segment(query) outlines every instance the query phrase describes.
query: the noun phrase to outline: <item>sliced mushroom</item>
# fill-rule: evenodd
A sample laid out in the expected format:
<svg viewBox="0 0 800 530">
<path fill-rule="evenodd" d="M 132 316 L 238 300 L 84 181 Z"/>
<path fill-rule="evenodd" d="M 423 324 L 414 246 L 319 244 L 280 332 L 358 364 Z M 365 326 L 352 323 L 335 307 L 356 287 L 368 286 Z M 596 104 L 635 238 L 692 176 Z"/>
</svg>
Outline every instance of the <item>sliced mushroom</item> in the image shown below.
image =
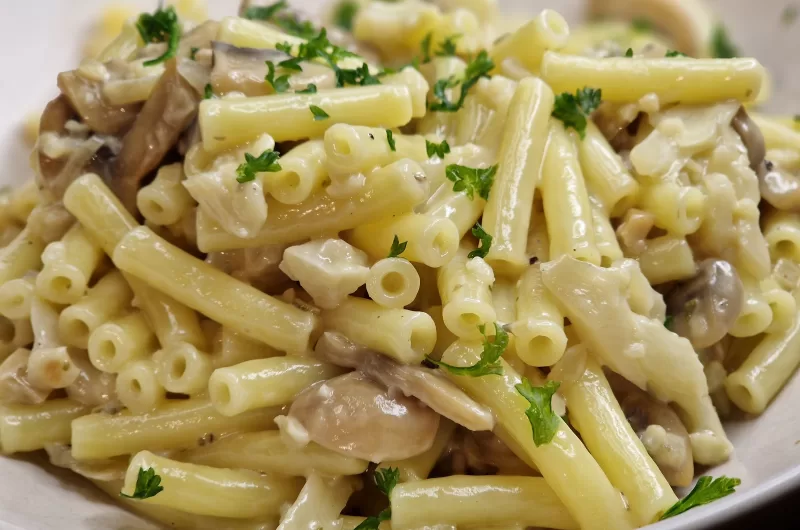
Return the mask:
<svg viewBox="0 0 800 530">
<path fill-rule="evenodd" d="M 178 56 L 183 57 L 189 57 L 192 53 L 192 49 L 196 49 L 200 50 L 204 49 L 211 48 L 212 42 L 216 40 L 218 36 L 220 28 L 220 23 L 213 20 L 207 20 L 181 36 L 179 48 Z"/>
<path fill-rule="evenodd" d="M 271 90 L 265 80 L 268 70 L 266 61 L 271 61 L 275 64 L 290 57 L 286 53 L 273 49 L 262 49 L 239 47 L 223 42 L 212 42 L 213 64 L 211 75 L 211 83 L 217 93 L 241 92 L 249 96 L 257 96 L 270 94 Z"/>
<path fill-rule="evenodd" d="M 688 433 L 675 411 L 614 372 L 606 369 L 606 375 L 614 393 L 632 428 L 642 440 L 645 447 L 671 486 L 685 487 L 691 484 L 694 473 L 693 455 Z"/>
<path fill-rule="evenodd" d="M 80 371 L 75 381 L 65 389 L 69 398 L 86 405 L 95 407 L 104 406 L 117 401 L 115 389 L 116 375 L 111 373 L 102 372 L 93 366 L 85 352 L 81 351 L 71 355 L 72 362 Z"/>
<path fill-rule="evenodd" d="M 673 317 L 672 330 L 679 335 L 688 339 L 696 350 L 708 347 L 724 337 L 739 315 L 743 304 L 743 285 L 734 267 L 726 261 L 715 259 L 706 259 L 698 265 L 698 272 L 695 277 L 676 286 L 666 297 L 668 315 Z"/>
<path fill-rule="evenodd" d="M 297 396 L 289 411 L 289 421 L 295 420 L 307 431 L 309 439 L 326 448 L 352 456 L 376 462 L 406 459 L 417 455 L 429 449 L 433 444 L 439 422 L 440 416 L 415 398 L 391 394 L 380 385 L 365 375 L 358 372 L 352 372 L 317 384 Z"/>
<path fill-rule="evenodd" d="M 794 211 L 800 211 L 800 178 L 785 170 L 780 168 L 776 164 L 764 159 L 757 169 L 761 197 L 774 207 L 781 210 Z"/>
<path fill-rule="evenodd" d="M 166 62 L 166 68 L 154 90 L 142 109 L 132 127 L 123 139 L 122 149 L 116 160 L 110 185 L 126 207 L 132 212 L 136 211 L 136 194 L 144 177 L 159 166 L 165 155 L 175 147 L 182 133 L 192 122 L 196 114 L 200 99 L 200 95 L 180 73 L 175 58 Z"/>
<path fill-rule="evenodd" d="M 747 150 L 750 166 L 754 171 L 758 170 L 765 158 L 766 154 L 766 147 L 765 140 L 761 131 L 757 124 L 750 118 L 744 107 L 741 107 L 731 122 L 731 126 L 740 137 Z"/>
<path fill-rule="evenodd" d="M 390 391 L 397 389 L 407 396 L 415 397 L 443 416 L 473 431 L 491 431 L 494 426 L 494 419 L 490 411 L 473 400 L 451 382 L 432 370 L 419 366 L 408 366 L 397 363 L 383 355 L 356 344 L 343 335 L 335 332 L 327 332 L 318 341 L 315 350 L 317 356 L 334 364 L 359 370 L 370 377 L 386 386 Z"/>
<path fill-rule="evenodd" d="M 64 96 L 68 99 L 70 104 L 80 117 L 82 121 L 93 131 L 104 134 L 118 134 L 126 130 L 136 119 L 138 113 L 141 108 L 141 104 L 133 104 L 118 106 L 107 103 L 102 94 L 103 83 L 83 77 L 76 71 L 69 71 L 58 74 L 58 86 Z"/>
<path fill-rule="evenodd" d="M 499 438 L 493 432 L 473 432 L 460 428 L 451 439 L 438 466 L 439 470 L 448 474 L 490 475 L 495 474 L 523 476 L 529 476 L 538 475 L 538 472 L 530 467 L 523 461 Z"/>
</svg>

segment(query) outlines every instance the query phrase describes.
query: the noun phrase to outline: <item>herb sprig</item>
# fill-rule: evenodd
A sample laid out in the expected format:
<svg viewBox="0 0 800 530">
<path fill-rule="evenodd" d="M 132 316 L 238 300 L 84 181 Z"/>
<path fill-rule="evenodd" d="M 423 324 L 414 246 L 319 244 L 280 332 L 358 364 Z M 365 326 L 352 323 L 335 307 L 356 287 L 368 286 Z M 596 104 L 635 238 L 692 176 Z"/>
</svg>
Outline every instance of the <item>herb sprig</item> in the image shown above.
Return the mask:
<svg viewBox="0 0 800 530">
<path fill-rule="evenodd" d="M 508 333 L 500 326 L 496 322 L 494 323 L 495 331 L 494 341 L 490 341 L 485 332 L 485 325 L 478 326 L 479 331 L 484 338 L 483 349 L 480 359 L 474 365 L 465 367 L 453 365 L 436 360 L 428 356 L 427 360 L 455 375 L 463 376 L 478 377 L 489 375 L 503 375 L 503 369 L 500 360 L 508 345 L 509 340 Z"/>
<path fill-rule="evenodd" d="M 540 387 L 533 386 L 527 378 L 523 378 L 522 383 L 515 385 L 516 391 L 529 402 L 529 407 L 525 413 L 531 425 L 534 444 L 538 447 L 550 442 L 557 432 L 562 420 L 552 409 L 552 397 L 560 386 L 560 382 L 549 381 Z"/>
<path fill-rule="evenodd" d="M 401 243 L 398 236 L 395 234 L 389 253 L 388 258 L 396 258 L 400 256 L 405 250 L 407 246 L 408 242 L 406 241 Z"/>
<path fill-rule="evenodd" d="M 160 485 L 161 477 L 157 474 L 153 468 L 145 469 L 140 467 L 137 475 L 137 479 L 133 494 L 130 495 L 120 492 L 120 496 L 125 498 L 141 500 L 153 497 L 165 489 Z"/>
<path fill-rule="evenodd" d="M 485 50 L 481 50 L 478 54 L 467 66 L 464 72 L 463 78 L 460 80 L 453 76 L 444 79 L 440 79 L 435 82 L 433 89 L 434 101 L 429 104 L 429 108 L 433 111 L 450 112 L 455 112 L 462 107 L 470 89 L 483 77 L 490 77 L 489 73 L 495 66 Z M 454 101 L 450 101 L 445 91 L 461 84 L 458 100 Z"/>
<path fill-rule="evenodd" d="M 245 162 L 239 165 L 236 170 L 238 183 L 243 183 L 253 181 L 256 177 L 256 173 L 263 172 L 276 172 L 281 170 L 282 168 L 278 162 L 280 156 L 277 151 L 267 150 L 257 157 L 245 152 Z"/>
<path fill-rule="evenodd" d="M 455 164 L 451 164 L 445 167 L 446 178 L 454 183 L 453 190 L 457 192 L 464 191 L 469 198 L 473 200 L 476 193 L 485 200 L 488 200 L 490 192 L 498 166 L 494 165 L 487 168 L 474 168 Z"/>
<path fill-rule="evenodd" d="M 725 476 L 721 476 L 715 479 L 709 476 L 704 476 L 699 478 L 695 486 L 687 496 L 676 503 L 671 507 L 661 516 L 661 520 L 669 518 L 678 515 L 698 506 L 704 505 L 731 494 L 735 492 L 735 488 L 741 484 L 741 480 L 737 478 L 730 478 Z"/>
<path fill-rule="evenodd" d="M 587 87 L 576 91 L 575 95 L 566 92 L 556 96 L 552 116 L 562 121 L 566 128 L 572 128 L 577 131 L 582 139 L 585 137 L 585 132 L 587 125 L 587 117 L 601 104 L 602 93 L 601 89 L 595 89 Z"/>
<path fill-rule="evenodd" d="M 473 236 L 479 239 L 480 247 L 468 253 L 468 258 L 471 259 L 477 257 L 484 258 L 488 255 L 492 242 L 492 236 L 485 231 L 478 221 L 471 230 Z"/>
<path fill-rule="evenodd" d="M 374 476 L 374 480 L 378 489 L 390 500 L 392 491 L 399 481 L 399 468 L 390 468 L 376 469 Z M 391 520 L 391 506 L 381 511 L 377 516 L 372 516 L 368 517 L 353 530 L 377 530 L 382 522 Z"/>
<path fill-rule="evenodd" d="M 167 49 L 161 56 L 144 62 L 143 66 L 152 66 L 163 62 L 175 56 L 178 50 L 178 47 L 181 36 L 181 28 L 177 14 L 173 6 L 168 6 L 166 9 L 158 8 L 153 14 L 143 13 L 138 17 L 136 24 L 137 31 L 145 43 L 167 42 Z"/>
<path fill-rule="evenodd" d="M 435 155 L 440 159 L 444 159 L 446 154 L 450 153 L 450 147 L 446 140 L 444 140 L 439 144 L 426 140 L 426 152 L 428 157 L 432 159 Z"/>
</svg>

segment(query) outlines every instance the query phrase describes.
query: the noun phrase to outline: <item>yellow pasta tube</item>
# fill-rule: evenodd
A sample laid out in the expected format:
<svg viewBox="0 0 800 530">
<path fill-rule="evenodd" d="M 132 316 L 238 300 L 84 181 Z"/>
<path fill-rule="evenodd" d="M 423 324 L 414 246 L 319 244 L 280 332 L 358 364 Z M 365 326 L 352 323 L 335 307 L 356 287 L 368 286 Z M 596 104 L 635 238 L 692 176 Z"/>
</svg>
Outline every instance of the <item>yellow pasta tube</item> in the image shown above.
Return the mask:
<svg viewBox="0 0 800 530">
<path fill-rule="evenodd" d="M 279 408 L 259 409 L 231 417 L 224 416 L 217 411 L 208 399 L 193 398 L 188 400 L 171 400 L 152 413 L 139 415 L 124 411 L 114 414 L 96 413 L 85 416 L 73 422 L 71 443 L 73 456 L 77 459 L 99 459 L 135 453 L 147 449 L 155 451 L 195 447 L 206 434 L 211 433 L 218 437 L 233 433 L 257 431 L 274 428 L 273 420 L 281 412 Z"/>
<path fill-rule="evenodd" d="M 68 345 L 80 348 L 87 348 L 90 336 L 98 327 L 112 319 L 131 303 L 133 295 L 127 283 L 119 271 L 112 271 L 98 281 L 81 300 L 65 309 L 60 313 L 58 323 L 59 337 Z"/>
<path fill-rule="evenodd" d="M 772 318 L 769 326 L 766 328 L 765 333 L 770 334 L 780 333 L 790 328 L 797 316 L 797 308 L 795 300 L 791 293 L 781 288 L 777 281 L 772 278 L 767 278 L 760 283 L 760 287 L 765 301 L 769 306 L 772 313 Z"/>
<path fill-rule="evenodd" d="M 169 392 L 193 395 L 205 392 L 208 388 L 209 380 L 214 368 L 212 356 L 197 349 L 194 345 L 183 342 L 173 342 L 157 352 L 153 356 L 156 377 L 160 384 Z"/>
<path fill-rule="evenodd" d="M 578 150 L 582 171 L 588 187 L 592 194 L 598 198 L 606 212 L 612 217 L 619 217 L 635 203 L 639 189 L 639 184 L 633 178 L 621 159 L 594 123 L 588 119 L 585 137 L 578 144 Z"/>
<path fill-rule="evenodd" d="M 373 85 L 328 90 L 321 90 L 315 94 L 281 94 L 241 99 L 207 99 L 200 104 L 199 121 L 204 147 L 207 151 L 216 152 L 250 141 L 263 134 L 268 134 L 277 142 L 319 137 L 329 128 L 338 123 L 391 128 L 406 125 L 412 119 L 412 99 L 409 87 L 393 85 Z M 322 109 L 329 117 L 318 120 L 309 108 L 313 106 Z"/>
<path fill-rule="evenodd" d="M 433 443 L 429 449 L 420 454 L 403 460 L 389 461 L 381 462 L 378 468 L 394 468 L 398 470 L 401 482 L 410 482 L 426 479 L 441 456 L 447 447 L 456 429 L 456 424 L 442 417 Z"/>
<path fill-rule="evenodd" d="M 578 159 L 575 144 L 560 122 L 553 119 L 550 123 L 549 138 L 542 171 L 541 190 L 550 243 L 550 259 L 556 259 L 564 254 L 596 265 L 600 265 L 600 255 L 596 247 L 588 194 Z"/>
<path fill-rule="evenodd" d="M 185 216 L 196 203 L 182 183 L 184 177 L 181 163 L 176 163 L 161 167 L 153 181 L 139 190 L 136 197 L 138 209 L 146 221 L 155 225 L 164 226 L 176 223 Z"/>
<path fill-rule="evenodd" d="M 31 300 L 34 294 L 35 278 L 31 276 L 27 276 L 10 280 L 0 285 L 0 315 L 10 319 L 30 318 Z"/>
<path fill-rule="evenodd" d="M 36 181 L 31 179 L 21 186 L 14 189 L 10 192 L 8 209 L 11 216 L 19 222 L 25 223 L 33 209 L 40 203 L 40 195 Z"/>
<path fill-rule="evenodd" d="M 515 346 L 517 355 L 527 364 L 533 366 L 552 366 L 562 357 L 566 349 L 567 339 L 564 329 L 564 317 L 544 285 L 542 279 L 540 265 L 537 263 L 528 267 L 519 280 L 517 286 L 516 307 L 517 319 L 513 325 L 513 333 L 516 337 Z"/>
<path fill-rule="evenodd" d="M 767 334 L 752 351 L 739 368 L 727 376 L 725 387 L 728 397 L 743 411 L 753 414 L 761 414 L 770 402 L 794 373 L 800 363 L 800 319 L 796 318 L 791 327 L 781 332 Z M 797 303 L 798 293 L 795 289 L 793 296 Z"/>
<path fill-rule="evenodd" d="M 428 112 L 419 122 L 417 130 L 421 134 L 432 134 L 446 139 L 454 143 L 456 137 L 458 121 L 456 113 L 446 112 Z M 426 77 L 429 85 L 433 86 L 437 80 L 462 77 L 466 67 L 466 63 L 458 57 L 433 57 L 430 64 L 421 66 L 421 70 Z M 450 101 L 456 101 L 460 94 L 460 86 L 451 88 L 447 88 L 443 91 Z M 432 91 L 429 95 L 429 101 L 433 101 L 434 97 Z"/>
<path fill-rule="evenodd" d="M 64 204 L 69 212 L 73 214 L 108 255 L 112 254 L 116 246 L 125 234 L 138 225 L 130 214 L 97 175 L 87 174 L 74 181 L 67 190 L 64 196 Z M 204 339 L 197 315 L 187 307 L 132 276 L 125 276 L 137 298 L 138 305 L 144 312 L 155 331 L 157 337 L 162 345 L 175 340 L 184 340 L 200 347 L 204 346 Z"/>
<path fill-rule="evenodd" d="M 213 350 L 212 361 L 214 368 L 218 368 L 232 366 L 247 361 L 255 359 L 260 359 L 282 355 L 281 352 L 261 342 L 253 340 L 245 335 L 227 327 L 220 327 L 220 328 L 213 341 L 209 341 L 213 344 Z"/>
<path fill-rule="evenodd" d="M 89 238 L 85 230 L 76 223 L 64 236 L 60 241 L 50 243 L 45 249 L 42 255 L 43 266 L 42 271 L 36 276 L 36 290 L 38 295 L 52 302 L 60 304 L 67 304 L 74 303 L 85 294 L 92 274 L 99 264 L 103 254 L 102 249 L 95 245 Z"/>
<path fill-rule="evenodd" d="M 325 131 L 324 146 L 326 157 L 326 167 L 330 176 L 334 181 L 349 177 L 354 174 L 368 174 L 374 170 L 404 158 L 408 158 L 418 162 L 427 161 L 426 143 L 423 136 L 392 134 L 394 149 L 389 143 L 386 129 L 380 128 L 337 124 Z"/>
<path fill-rule="evenodd" d="M 155 410 L 161 406 L 166 399 L 166 389 L 161 385 L 156 376 L 156 365 L 152 359 L 142 359 L 129 362 L 119 372 L 116 379 L 115 390 L 118 398 L 128 409 L 137 414 L 144 414 Z"/>
<path fill-rule="evenodd" d="M 441 13 L 436 6 L 417 0 L 407 0 L 396 4 L 392 3 L 368 3 L 359 10 L 353 20 L 353 35 L 360 41 L 367 42 L 375 46 L 387 57 L 394 55 L 416 51 L 420 43 L 427 35 L 435 30 L 441 19 Z"/>
<path fill-rule="evenodd" d="M 27 379 L 35 387 L 41 389 L 48 389 L 65 388 L 71 385 L 79 376 L 80 370 L 73 362 L 67 347 L 35 347 L 29 357 L 27 367 Z"/>
<path fill-rule="evenodd" d="M 744 298 L 742 308 L 737 318 L 728 333 L 735 337 L 748 337 L 757 335 L 765 331 L 771 323 L 773 317 L 773 313 L 762 292 L 758 281 L 748 275 L 740 274 L 741 281 L 744 287 Z"/>
<path fill-rule="evenodd" d="M 774 262 L 781 258 L 789 258 L 796 262 L 800 262 L 800 217 L 797 213 L 785 211 L 777 211 L 777 210 L 765 216 L 763 226 L 763 233 L 769 247 L 770 256 Z"/>
<path fill-rule="evenodd" d="M 32 236 L 27 228 L 21 231 L 11 242 L 0 250 L 0 285 L 5 283 L 10 280 L 22 277 L 29 271 L 36 270 L 41 266 L 41 254 L 44 248 L 44 243 L 38 238 Z"/>
<path fill-rule="evenodd" d="M 199 211 L 197 219 L 198 245 L 201 251 L 205 252 L 262 246 L 267 244 L 296 242 L 354 228 L 359 225 L 411 211 L 417 205 L 423 201 L 426 195 L 426 183 L 425 174 L 417 163 L 405 159 L 375 171 L 367 180 L 366 185 L 351 197 L 334 198 L 324 192 L 317 193 L 299 205 L 284 205 L 268 200 L 270 214 L 263 228 L 254 238 L 244 239 L 226 233 L 219 225 Z"/>
<path fill-rule="evenodd" d="M 71 424 L 72 420 L 90 412 L 90 407 L 68 399 L 55 399 L 46 401 L 37 405 L 7 404 L 0 408 L 0 449 L 5 454 L 34 451 L 44 448 L 45 444 L 54 443 L 68 444 L 70 440 Z"/>
<path fill-rule="evenodd" d="M 490 324 L 496 320 L 496 312 L 493 306 L 491 290 L 495 279 L 491 267 L 481 258 L 468 258 L 471 247 L 464 245 L 459 250 L 454 258 L 437 272 L 437 284 L 442 303 L 442 317 L 447 328 L 457 336 L 467 338 L 480 338 L 479 326 Z"/>
<path fill-rule="evenodd" d="M 549 443 L 537 446 L 533 442 L 531 426 L 525 414 L 529 404 L 515 389 L 515 385 L 521 383 L 521 377 L 508 364 L 501 360 L 504 375 L 487 377 L 455 376 L 446 371 L 446 375 L 477 401 L 490 407 L 498 423 L 495 433 L 524 460 L 534 463 L 546 481 L 580 527 L 585 530 L 614 528 L 619 529 L 632 528 L 621 498 L 600 467 L 569 427 L 562 422 L 558 431 Z M 443 361 L 458 366 L 471 366 L 481 358 L 482 343 L 459 340 L 444 353 Z M 571 480 L 574 475 L 584 477 L 579 481 Z"/>
<path fill-rule="evenodd" d="M 339 477 L 325 478 L 318 473 L 314 472 L 307 476 L 304 485 L 293 504 L 283 512 L 278 530 L 299 530 L 309 528 L 325 528 L 335 524 L 353 492 L 362 487 L 360 479 L 349 477 Z"/>
<path fill-rule="evenodd" d="M 181 460 L 201 465 L 224 468 L 249 469 L 266 473 L 274 473 L 290 476 L 305 476 L 315 471 L 329 476 L 350 475 L 357 475 L 366 471 L 368 465 L 367 461 L 349 456 L 324 448 L 313 442 L 301 447 L 287 443 L 277 430 L 236 434 L 224 437 L 211 443 L 192 449 L 180 456 Z"/>
<path fill-rule="evenodd" d="M 588 358 L 585 370 L 578 380 L 570 384 L 564 383 L 562 392 L 569 405 L 570 422 L 580 433 L 582 439 L 613 485 L 623 493 L 638 525 L 645 526 L 654 521 L 678 500 L 669 484 L 633 430 L 612 391 L 600 365 L 592 358 Z"/>
<path fill-rule="evenodd" d="M 761 131 L 768 149 L 784 149 L 797 150 L 797 146 L 800 145 L 800 128 L 797 127 L 797 120 L 792 120 L 795 125 L 794 129 L 767 117 L 762 115 L 753 113 L 752 117 Z"/>
<path fill-rule="evenodd" d="M 518 275 L 527 265 L 526 245 L 534 194 L 544 153 L 550 116 L 553 108 L 554 96 L 549 87 L 539 79 L 532 77 L 520 82 L 511 101 L 501 143 L 497 175 L 483 213 L 482 226 L 494 238 L 486 260 L 499 274 Z"/>
<path fill-rule="evenodd" d="M 140 469 L 153 469 L 161 479 L 162 492 L 139 502 L 172 507 L 186 512 L 220 517 L 249 518 L 277 515 L 282 504 L 292 502 L 301 489 L 302 480 L 280 476 L 271 477 L 247 470 L 220 469 L 179 462 L 158 456 L 148 451 L 142 451 L 132 458 L 126 474 L 122 493 L 132 496 Z"/>
<path fill-rule="evenodd" d="M 440 305 L 426 307 L 425 312 L 431 316 L 435 324 L 437 332 L 437 340 L 433 350 L 430 356 L 436 360 L 440 360 L 443 353 L 458 337 L 451 332 L 444 323 L 443 316 L 443 307 Z"/>
<path fill-rule="evenodd" d="M 566 92 L 572 93 L 587 86 L 602 90 L 603 100 L 623 103 L 636 101 L 652 92 L 657 95 L 662 105 L 669 103 L 698 104 L 716 103 L 732 99 L 747 102 L 755 100 L 761 88 L 764 77 L 764 69 L 757 60 L 749 58 L 723 59 L 665 58 L 606 58 L 600 59 L 546 52 L 541 65 L 541 76 L 557 93 Z"/>
<path fill-rule="evenodd" d="M 535 73 L 539 71 L 545 52 L 549 50 L 559 50 L 567 44 L 570 34 L 569 27 L 565 19 L 558 12 L 548 9 L 541 11 L 538 15 L 515 31 L 498 42 L 492 47 L 490 55 L 497 69 L 508 58 L 515 60 L 529 71 Z"/>
<path fill-rule="evenodd" d="M 326 155 L 323 142 L 319 140 L 311 140 L 294 148 L 280 158 L 281 171 L 273 172 L 267 172 L 259 173 L 265 190 L 269 192 L 277 201 L 286 204 L 299 204 L 321 189 L 325 180 L 328 176 L 325 167 Z"/>
<path fill-rule="evenodd" d="M 212 402 L 219 412 L 227 416 L 234 416 L 253 409 L 277 405 L 290 404 L 298 393 L 317 382 L 340 375 L 343 371 L 336 366 L 326 363 L 293 356 L 283 356 L 248 361 L 234 366 L 215 369 L 208 382 L 209 395 Z"/>
<path fill-rule="evenodd" d="M 430 214 L 410 213 L 372 223 L 360 225 L 353 229 L 346 238 L 352 244 L 365 252 L 375 260 L 388 256 L 395 236 L 402 242 L 408 242 L 402 256 L 407 260 L 420 263 L 436 268 L 440 267 L 452 259 L 458 249 L 461 237 L 455 223 L 449 219 Z"/>
<path fill-rule="evenodd" d="M 418 272 L 408 260 L 400 258 L 386 258 L 375 263 L 370 269 L 366 285 L 368 293 L 371 299 L 383 307 L 399 309 L 409 305 L 416 299 L 420 286 L 420 278 Z"/>
<path fill-rule="evenodd" d="M 578 525 L 544 478 L 536 477 L 486 476 L 450 476 L 398 484 L 393 490 L 391 496 L 393 530 L 408 530 L 428 525 L 451 524 L 458 527 L 472 525 L 487 528 L 497 525 L 517 525 L 576 530 Z"/>
<path fill-rule="evenodd" d="M 738 271 L 743 271 L 759 280 L 765 279 L 771 273 L 771 263 L 768 243 L 761 230 L 759 221 L 760 217 L 760 209 L 755 201 L 748 199 L 743 199 L 738 202 L 734 211 L 734 224 L 736 233 L 735 252 L 732 262 Z"/>
<path fill-rule="evenodd" d="M 653 239 L 647 240 L 644 250 L 636 256 L 641 270 L 651 285 L 657 285 L 668 282 L 685 280 L 696 275 L 696 267 L 692 250 L 689 244 L 685 238 L 680 238 L 669 235 L 665 235 Z"/>
<path fill-rule="evenodd" d="M 385 308 L 370 300 L 352 297 L 348 297 L 337 309 L 323 310 L 322 317 L 326 329 L 340 332 L 355 342 L 384 354 L 404 364 L 416 364 L 422 361 L 425 355 L 431 352 L 436 342 L 436 327 L 430 316 L 425 313 L 410 310 Z"/>
<path fill-rule="evenodd" d="M 248 285 L 233 278 L 170 244 L 145 227 L 140 227 L 128 233 L 120 242 L 113 254 L 114 262 L 120 269 L 133 275 L 220 323 L 277 348 L 283 348 L 293 351 L 305 351 L 317 326 L 316 316 L 267 295 Z"/>
<path fill-rule="evenodd" d="M 691 186 L 682 186 L 674 182 L 664 182 L 650 186 L 644 186 L 641 192 L 639 205 L 641 209 L 653 214 L 656 226 L 666 230 L 675 236 L 684 236 L 695 232 L 699 229 L 704 217 L 706 199 L 701 190 Z"/>
<path fill-rule="evenodd" d="M 130 362 L 149 356 L 156 350 L 156 338 L 142 313 L 138 311 L 134 311 L 126 315 L 103 324 L 96 328 L 89 337 L 88 344 L 88 355 L 93 366 L 101 371 L 113 373 L 118 373 Z"/>
<path fill-rule="evenodd" d="M 604 267 L 609 267 L 615 262 L 623 258 L 623 253 L 617 240 L 616 234 L 611 222 L 608 214 L 599 199 L 594 196 L 590 195 L 589 198 L 595 242 L 600 258 L 600 265 Z"/>
</svg>

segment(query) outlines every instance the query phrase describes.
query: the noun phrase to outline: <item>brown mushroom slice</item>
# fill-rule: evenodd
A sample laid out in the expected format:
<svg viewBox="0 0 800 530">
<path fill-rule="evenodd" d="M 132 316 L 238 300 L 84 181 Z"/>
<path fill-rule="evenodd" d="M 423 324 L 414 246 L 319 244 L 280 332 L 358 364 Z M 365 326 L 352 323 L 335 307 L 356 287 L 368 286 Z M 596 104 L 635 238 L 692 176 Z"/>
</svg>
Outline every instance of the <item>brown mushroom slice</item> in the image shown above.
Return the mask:
<svg viewBox="0 0 800 530">
<path fill-rule="evenodd" d="M 181 36 L 178 53 L 178 57 L 191 57 L 192 49 L 198 50 L 211 48 L 213 42 L 217 39 L 220 28 L 220 23 L 213 20 L 207 20 Z"/>
<path fill-rule="evenodd" d="M 94 367 L 91 363 L 86 352 L 80 351 L 71 355 L 71 360 L 80 371 L 75 381 L 65 388 L 68 397 L 85 405 L 94 407 L 107 405 L 116 401 L 116 393 L 115 389 L 116 375 L 111 373 L 103 372 Z"/>
<path fill-rule="evenodd" d="M 694 473 L 693 455 L 688 433 L 675 411 L 666 404 L 657 400 L 621 376 L 607 369 L 606 375 L 614 393 L 632 428 L 642 440 L 645 447 L 671 486 L 685 487 L 691 484 Z"/>
<path fill-rule="evenodd" d="M 123 140 L 121 150 L 116 160 L 109 184 L 126 207 L 132 212 L 136 211 L 136 194 L 144 177 L 159 166 L 167 153 L 175 147 L 182 133 L 192 122 L 197 112 L 200 95 L 180 73 L 175 58 L 166 62 L 166 68 L 155 88 Z"/>
<path fill-rule="evenodd" d="M 265 61 L 271 61 L 275 64 L 290 57 L 286 53 L 273 49 L 262 49 L 239 47 L 223 42 L 212 42 L 213 56 L 213 65 L 211 73 L 211 83 L 217 93 L 241 92 L 251 97 L 272 94 L 271 86 L 264 80 L 269 70 Z"/>
<path fill-rule="evenodd" d="M 766 157 L 766 147 L 765 140 L 761 131 L 757 124 L 752 120 L 743 106 L 742 106 L 732 120 L 731 125 L 734 130 L 740 137 L 747 151 L 750 167 L 756 172 Z"/>
<path fill-rule="evenodd" d="M 104 99 L 102 91 L 103 83 L 85 78 L 75 71 L 68 71 L 58 74 L 58 86 L 64 96 L 68 99 L 70 104 L 81 119 L 93 131 L 104 134 L 119 134 L 128 128 L 134 122 L 141 107 L 140 103 L 119 106 L 110 104 Z"/>
<path fill-rule="evenodd" d="M 387 390 L 367 376 L 358 372 L 352 372 L 320 383 L 306 390 L 296 397 L 289 410 L 289 419 L 298 421 L 308 433 L 309 439 L 324 447 L 351 456 L 375 462 L 406 459 L 422 453 L 432 446 L 438 427 L 440 416 L 415 398 L 389 394 Z"/>
<path fill-rule="evenodd" d="M 314 351 L 320 358 L 341 366 L 357 369 L 387 387 L 391 391 L 396 388 L 406 395 L 415 397 L 446 418 L 473 431 L 492 431 L 495 423 L 491 411 L 476 402 L 450 381 L 433 370 L 419 366 L 402 365 L 376 352 L 354 343 L 342 334 L 331 332 L 325 332 L 318 342 Z"/>
<path fill-rule="evenodd" d="M 734 267 L 726 261 L 715 259 L 706 259 L 698 265 L 698 272 L 696 276 L 676 286 L 666 297 L 667 313 L 673 317 L 671 328 L 674 332 L 690 341 L 695 350 L 707 348 L 723 338 L 727 333 L 741 312 L 744 297 L 742 283 Z"/>
<path fill-rule="evenodd" d="M 764 160 L 759 166 L 757 170 L 757 174 L 759 179 L 759 187 L 762 198 L 774 207 L 780 210 L 793 211 L 800 211 L 800 178 L 774 164 L 768 160 Z"/>
</svg>

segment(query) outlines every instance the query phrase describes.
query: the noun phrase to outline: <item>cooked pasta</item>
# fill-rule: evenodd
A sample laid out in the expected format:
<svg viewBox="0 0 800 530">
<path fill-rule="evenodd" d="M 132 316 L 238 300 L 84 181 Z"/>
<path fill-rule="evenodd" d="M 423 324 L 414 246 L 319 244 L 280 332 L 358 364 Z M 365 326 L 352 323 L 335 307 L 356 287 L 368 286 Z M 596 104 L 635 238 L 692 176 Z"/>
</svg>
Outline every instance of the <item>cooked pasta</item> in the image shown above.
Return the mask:
<svg viewBox="0 0 800 530">
<path fill-rule="evenodd" d="M 693 508 L 672 489 L 692 485 L 696 466 L 722 465 L 735 451 L 721 420 L 733 408 L 761 414 L 800 365 L 800 136 L 785 120 L 747 113 L 768 95 L 769 78 L 756 58 L 721 58 L 712 48 L 715 23 L 699 1 L 589 2 L 589 12 L 609 19 L 578 25 L 551 9 L 506 21 L 497 0 L 337 0 L 321 17 L 306 17 L 286 4 L 243 1 L 238 15 L 210 21 L 203 1 L 185 0 L 133 18 L 110 12 L 79 67 L 58 75 L 59 96 L 43 110 L 30 163 L 36 177 L 15 190 L 0 190 L 0 452 L 8 455 L 45 449 L 53 463 L 82 474 L 144 516 L 176 528 L 314 530 L 633 529 Z M 740 479 L 703 477 L 697 483 L 705 502 L 732 493 Z M 654 30 L 634 29 L 632 15 L 649 17 Z"/>
</svg>

